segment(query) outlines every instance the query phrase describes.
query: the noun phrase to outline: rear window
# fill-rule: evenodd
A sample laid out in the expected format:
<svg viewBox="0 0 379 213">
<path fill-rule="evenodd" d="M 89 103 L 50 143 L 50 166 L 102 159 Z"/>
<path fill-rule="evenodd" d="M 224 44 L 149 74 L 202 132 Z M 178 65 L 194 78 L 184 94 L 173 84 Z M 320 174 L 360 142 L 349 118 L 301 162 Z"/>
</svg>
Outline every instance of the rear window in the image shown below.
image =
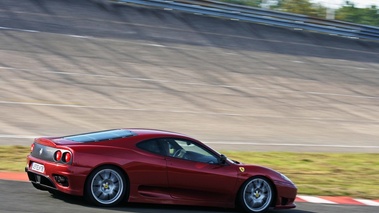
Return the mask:
<svg viewBox="0 0 379 213">
<path fill-rule="evenodd" d="M 117 129 L 115 130 L 108 130 L 96 132 L 73 135 L 63 137 L 63 139 L 84 143 L 87 142 L 96 142 L 100 141 L 109 140 L 120 138 L 130 137 L 136 134 L 132 132 L 133 131 L 122 129 Z"/>
</svg>

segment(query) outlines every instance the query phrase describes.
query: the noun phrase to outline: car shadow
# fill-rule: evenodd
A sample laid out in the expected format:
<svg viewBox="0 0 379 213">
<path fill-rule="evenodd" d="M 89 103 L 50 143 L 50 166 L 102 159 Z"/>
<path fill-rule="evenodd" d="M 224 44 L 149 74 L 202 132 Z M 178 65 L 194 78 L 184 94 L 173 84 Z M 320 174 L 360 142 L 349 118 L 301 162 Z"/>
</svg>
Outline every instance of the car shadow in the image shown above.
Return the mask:
<svg viewBox="0 0 379 213">
<path fill-rule="evenodd" d="M 232 209 L 212 207 L 193 206 L 175 205 L 152 204 L 132 203 L 128 203 L 124 202 L 117 206 L 113 207 L 100 207 L 94 206 L 85 201 L 83 197 L 78 196 L 74 196 L 60 193 L 50 195 L 54 198 L 73 205 L 78 205 L 83 207 L 96 209 L 100 209 L 104 211 L 115 212 L 121 211 L 123 212 L 146 213 L 150 213 L 154 212 L 161 213 L 175 213 L 179 212 L 184 213 L 210 213 L 214 212 L 223 213 L 235 213 L 242 212 L 237 209 Z M 276 210 L 274 209 L 267 212 L 272 213 L 276 213 L 274 212 L 283 213 L 312 213 L 314 212 L 294 209 L 286 210 Z"/>
</svg>

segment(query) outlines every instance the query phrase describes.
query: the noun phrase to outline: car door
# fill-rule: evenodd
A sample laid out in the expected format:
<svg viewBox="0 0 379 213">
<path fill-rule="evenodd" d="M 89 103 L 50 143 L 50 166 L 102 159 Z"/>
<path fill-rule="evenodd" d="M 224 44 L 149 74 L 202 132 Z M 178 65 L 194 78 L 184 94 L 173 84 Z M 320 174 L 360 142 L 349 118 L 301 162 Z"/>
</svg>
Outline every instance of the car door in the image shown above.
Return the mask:
<svg viewBox="0 0 379 213">
<path fill-rule="evenodd" d="M 129 168 L 128 174 L 130 178 L 131 188 L 137 194 L 150 199 L 152 198 L 157 199 L 171 199 L 169 191 L 168 184 L 166 168 L 167 163 L 166 160 L 167 157 L 159 143 L 157 139 L 150 139 L 137 143 L 137 147 L 139 151 L 139 158 L 134 161 L 132 168 Z"/>
<path fill-rule="evenodd" d="M 237 178 L 236 179 L 237 173 L 234 167 L 227 164 L 223 165 L 219 164 L 218 161 L 219 156 L 212 151 L 194 141 L 179 139 L 166 139 L 169 146 L 167 161 L 167 173 L 169 186 L 171 195 L 174 199 L 195 200 L 206 200 L 210 202 L 221 202 L 234 200 L 234 194 Z M 182 148 L 184 153 L 179 153 Z"/>
</svg>

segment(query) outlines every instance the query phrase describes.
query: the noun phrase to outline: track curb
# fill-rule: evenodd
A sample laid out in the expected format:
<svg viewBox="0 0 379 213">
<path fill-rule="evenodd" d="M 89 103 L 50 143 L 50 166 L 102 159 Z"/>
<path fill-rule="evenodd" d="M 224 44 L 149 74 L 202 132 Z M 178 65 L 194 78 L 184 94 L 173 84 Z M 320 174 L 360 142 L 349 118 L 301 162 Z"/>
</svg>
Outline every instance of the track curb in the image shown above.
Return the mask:
<svg viewBox="0 0 379 213">
<path fill-rule="evenodd" d="M 298 195 L 295 201 L 301 203 L 313 203 L 326 204 L 347 205 L 351 205 L 372 206 L 379 206 L 379 200 L 375 200 L 363 199 L 355 198 L 344 196 L 316 196 L 302 195 Z M 29 182 L 28 177 L 26 173 L 22 172 L 0 172 L 0 179 L 3 180 L 20 181 L 25 182 Z"/>
<path fill-rule="evenodd" d="M 27 174 L 24 172 L 0 172 L 0 179 L 4 180 L 21 181 L 25 182 L 29 181 Z"/>
<path fill-rule="evenodd" d="M 327 204 L 348 205 L 352 205 L 371 206 L 379 206 L 379 200 L 374 200 L 364 199 L 354 198 L 346 196 L 316 196 L 302 195 L 298 195 L 295 201 L 300 203 L 303 202 L 312 203 Z"/>
</svg>

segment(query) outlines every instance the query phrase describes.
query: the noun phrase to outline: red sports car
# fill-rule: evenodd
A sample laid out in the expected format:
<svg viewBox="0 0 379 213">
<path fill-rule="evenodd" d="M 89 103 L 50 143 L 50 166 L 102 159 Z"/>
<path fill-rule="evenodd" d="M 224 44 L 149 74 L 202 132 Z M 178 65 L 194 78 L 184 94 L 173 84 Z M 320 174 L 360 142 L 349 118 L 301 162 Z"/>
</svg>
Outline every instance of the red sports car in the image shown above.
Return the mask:
<svg viewBox="0 0 379 213">
<path fill-rule="evenodd" d="M 116 129 L 59 137 L 45 137 L 37 138 L 31 146 L 31 153 L 27 157 L 27 165 L 25 169 L 31 182 L 37 189 L 46 190 L 52 193 L 59 191 L 67 194 L 83 196 L 91 203 L 101 206 L 113 206 L 123 201 L 144 203 L 173 204 L 224 207 L 231 208 L 240 207 L 247 212 L 264 212 L 270 208 L 295 208 L 294 202 L 297 192 L 296 186 L 284 175 L 271 169 L 255 165 L 247 165 L 231 160 L 197 140 L 182 134 L 167 131 L 143 129 Z"/>
</svg>

